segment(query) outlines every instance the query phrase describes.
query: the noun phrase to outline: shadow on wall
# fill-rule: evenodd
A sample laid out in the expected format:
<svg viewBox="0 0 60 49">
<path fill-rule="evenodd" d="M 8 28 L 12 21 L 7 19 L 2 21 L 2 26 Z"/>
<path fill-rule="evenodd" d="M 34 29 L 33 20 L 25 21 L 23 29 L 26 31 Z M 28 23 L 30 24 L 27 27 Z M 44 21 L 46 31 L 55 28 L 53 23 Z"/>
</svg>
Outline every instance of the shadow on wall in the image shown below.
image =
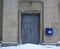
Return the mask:
<svg viewBox="0 0 60 49">
<path fill-rule="evenodd" d="M 3 0 L 0 0 L 0 41 L 2 41 L 2 26 L 3 14 Z"/>
</svg>

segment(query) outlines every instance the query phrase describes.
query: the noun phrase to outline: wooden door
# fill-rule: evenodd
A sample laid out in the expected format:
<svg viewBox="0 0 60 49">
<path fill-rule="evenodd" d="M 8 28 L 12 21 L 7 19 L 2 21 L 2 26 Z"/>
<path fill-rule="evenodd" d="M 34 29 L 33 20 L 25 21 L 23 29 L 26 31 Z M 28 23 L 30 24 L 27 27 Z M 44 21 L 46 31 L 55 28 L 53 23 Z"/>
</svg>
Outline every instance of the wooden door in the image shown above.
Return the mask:
<svg viewBox="0 0 60 49">
<path fill-rule="evenodd" d="M 28 43 L 39 44 L 40 40 L 39 42 L 40 38 L 40 13 L 21 13 L 21 18 L 22 16 L 21 21 L 21 34 L 22 44 Z"/>
</svg>

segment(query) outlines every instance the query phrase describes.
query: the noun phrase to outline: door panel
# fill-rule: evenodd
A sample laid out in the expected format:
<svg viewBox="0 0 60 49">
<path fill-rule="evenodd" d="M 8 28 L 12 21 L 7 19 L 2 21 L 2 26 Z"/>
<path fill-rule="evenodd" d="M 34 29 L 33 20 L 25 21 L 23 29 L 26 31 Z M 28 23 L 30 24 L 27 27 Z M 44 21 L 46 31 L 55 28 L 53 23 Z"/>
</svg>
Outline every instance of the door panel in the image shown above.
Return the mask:
<svg viewBox="0 0 60 49">
<path fill-rule="evenodd" d="M 21 24 L 22 23 L 21 27 L 21 31 L 22 33 L 21 32 L 22 43 L 24 44 L 25 43 L 29 43 L 38 44 L 39 43 L 40 35 L 40 13 L 21 13 L 22 19 L 20 20 L 22 20 Z"/>
</svg>

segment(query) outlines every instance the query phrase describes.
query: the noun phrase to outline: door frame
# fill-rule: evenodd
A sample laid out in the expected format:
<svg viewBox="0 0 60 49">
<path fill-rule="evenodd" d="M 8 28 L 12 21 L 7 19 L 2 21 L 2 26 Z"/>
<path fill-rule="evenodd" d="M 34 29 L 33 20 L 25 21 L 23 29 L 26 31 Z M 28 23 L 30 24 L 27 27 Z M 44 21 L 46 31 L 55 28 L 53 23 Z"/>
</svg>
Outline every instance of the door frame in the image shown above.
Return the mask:
<svg viewBox="0 0 60 49">
<path fill-rule="evenodd" d="M 41 45 L 44 41 L 44 19 L 43 15 L 44 17 L 43 12 L 44 12 L 43 9 L 43 2 L 37 2 L 42 4 L 42 12 L 38 10 L 23 10 L 25 11 L 18 10 L 18 44 L 22 44 L 21 35 L 21 13 L 36 13 L 40 13 L 40 43 Z M 34 12 L 34 11 L 35 11 L 36 12 Z"/>
</svg>

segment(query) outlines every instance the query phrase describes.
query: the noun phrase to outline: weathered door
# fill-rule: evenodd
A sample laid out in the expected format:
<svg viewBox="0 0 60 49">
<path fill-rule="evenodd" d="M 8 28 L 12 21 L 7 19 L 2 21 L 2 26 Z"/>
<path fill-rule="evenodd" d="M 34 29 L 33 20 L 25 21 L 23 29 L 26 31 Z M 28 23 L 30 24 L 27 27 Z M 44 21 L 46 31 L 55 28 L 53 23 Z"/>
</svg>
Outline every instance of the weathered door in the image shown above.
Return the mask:
<svg viewBox="0 0 60 49">
<path fill-rule="evenodd" d="M 22 40 L 22 44 L 28 43 L 39 44 L 40 40 L 39 42 L 40 36 L 40 13 L 21 13 L 22 18 L 21 21 L 22 25 L 21 23 L 22 26 L 20 27 L 22 28 L 21 31 L 22 32 L 21 35 Z"/>
</svg>

